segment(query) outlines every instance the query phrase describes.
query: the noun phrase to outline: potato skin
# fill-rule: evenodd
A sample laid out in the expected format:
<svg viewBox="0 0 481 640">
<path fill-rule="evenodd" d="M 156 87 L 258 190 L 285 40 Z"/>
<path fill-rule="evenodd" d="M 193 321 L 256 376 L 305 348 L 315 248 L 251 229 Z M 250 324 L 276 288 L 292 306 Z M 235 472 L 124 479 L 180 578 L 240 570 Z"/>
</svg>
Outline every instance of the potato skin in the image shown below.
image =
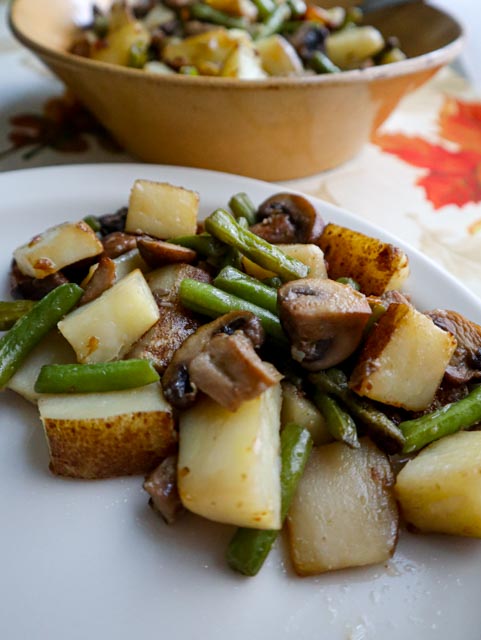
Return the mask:
<svg viewBox="0 0 481 640">
<path fill-rule="evenodd" d="M 86 419 L 42 419 L 50 451 L 50 469 L 54 474 L 73 478 L 96 479 L 149 473 L 165 457 L 174 450 L 177 440 L 172 414 L 164 412 L 145 411 L 119 415 L 103 419 L 96 418 Z"/>
<path fill-rule="evenodd" d="M 333 223 L 328 223 L 324 229 L 318 243 L 328 264 L 328 274 L 330 278 L 335 280 L 341 277 L 350 277 L 357 281 L 365 295 L 380 295 L 386 291 L 399 287 L 408 275 L 408 260 L 406 254 L 400 249 L 390 244 Z"/>
</svg>

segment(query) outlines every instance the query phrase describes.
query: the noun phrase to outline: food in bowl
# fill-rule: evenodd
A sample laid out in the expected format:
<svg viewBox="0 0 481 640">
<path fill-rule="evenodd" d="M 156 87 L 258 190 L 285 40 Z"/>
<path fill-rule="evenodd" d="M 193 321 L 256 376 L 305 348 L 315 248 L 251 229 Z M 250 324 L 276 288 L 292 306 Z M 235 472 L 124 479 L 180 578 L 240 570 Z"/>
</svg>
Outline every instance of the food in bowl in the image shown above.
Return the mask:
<svg viewBox="0 0 481 640">
<path fill-rule="evenodd" d="M 0 383 L 37 404 L 49 446 L 51 471 L 60 476 L 90 479 L 146 473 L 145 488 L 162 517 L 172 525 L 184 509 L 216 521 L 239 526 L 226 552 L 229 565 L 247 576 L 258 573 L 283 523 L 287 522 L 292 561 L 300 576 L 385 561 L 394 553 L 399 529 L 398 501 L 406 520 L 419 530 L 481 537 L 481 507 L 478 496 L 481 461 L 481 432 L 467 430 L 481 421 L 480 353 L 481 327 L 452 311 L 419 312 L 400 291 L 409 271 L 408 256 L 400 248 L 334 223 L 326 224 L 310 201 L 293 193 L 275 194 L 256 207 L 245 193 L 232 196 L 228 209 L 218 208 L 202 224 L 197 221 L 199 197 L 190 189 L 138 179 L 133 187 L 128 207 L 110 215 L 61 224 L 39 234 L 15 250 L 11 276 L 16 301 L 2 303 L 2 329 L 9 329 L 0 340 Z M 391 462 L 400 455 L 411 459 L 395 477 Z"/>
<path fill-rule="evenodd" d="M 315 5 L 308 5 L 302 0 L 207 0 L 203 2 L 176 0 L 160 0 L 129 5 L 125 2 L 115 2 L 106 13 L 93 6 L 92 22 L 81 30 L 71 47 L 71 52 L 103 62 L 142 69 L 155 73 L 228 77 L 248 79 L 260 79 L 272 76 L 297 76 L 332 73 L 402 60 L 406 57 L 400 48 L 396 38 L 385 39 L 379 30 L 372 26 L 362 24 L 362 12 L 356 8 L 346 9 L 339 7 L 324 9 Z"/>
</svg>

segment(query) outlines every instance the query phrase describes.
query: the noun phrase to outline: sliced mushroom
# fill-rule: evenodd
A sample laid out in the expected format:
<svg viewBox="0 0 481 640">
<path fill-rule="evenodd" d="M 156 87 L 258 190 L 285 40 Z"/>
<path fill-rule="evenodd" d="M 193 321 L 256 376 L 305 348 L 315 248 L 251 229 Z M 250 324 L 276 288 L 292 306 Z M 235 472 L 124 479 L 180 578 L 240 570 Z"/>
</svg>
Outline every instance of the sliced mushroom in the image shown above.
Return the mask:
<svg viewBox="0 0 481 640">
<path fill-rule="evenodd" d="M 107 235 L 101 240 L 104 247 L 104 254 L 108 257 L 113 259 L 136 248 L 137 244 L 137 240 L 136 236 L 117 231 Z"/>
<path fill-rule="evenodd" d="M 137 245 L 140 255 L 150 268 L 156 268 L 167 264 L 178 263 L 191 263 L 195 261 L 197 257 L 197 253 L 193 250 L 185 247 L 149 237 L 150 236 L 142 236 L 137 238 Z"/>
<path fill-rule="evenodd" d="M 116 275 L 116 269 L 114 261 L 106 256 L 102 256 L 94 273 L 91 279 L 90 279 L 80 300 L 79 305 L 85 304 L 97 298 L 114 284 Z"/>
<path fill-rule="evenodd" d="M 473 379 L 481 379 L 481 327 L 455 311 L 438 309 L 426 313 L 438 327 L 454 335 L 457 341 L 457 346 L 445 373 L 445 379 L 454 384 L 462 385 Z"/>
<path fill-rule="evenodd" d="M 231 336 L 221 333 L 212 337 L 205 349 L 192 360 L 188 368 L 191 382 L 196 387 L 209 396 L 219 404 L 231 411 L 236 411 L 242 403 L 255 398 L 268 388 L 278 383 L 283 377 L 271 363 L 263 362 L 255 352 L 251 340 L 241 331 L 235 331 Z"/>
<path fill-rule="evenodd" d="M 322 218 L 313 205 L 304 197 L 296 194 L 286 193 L 279 193 L 265 200 L 260 206 L 257 213 L 258 223 L 250 227 L 250 230 L 266 240 L 274 244 L 315 243 L 321 235 L 324 225 Z"/>
<path fill-rule="evenodd" d="M 100 232 L 102 236 L 106 236 L 112 233 L 117 231 L 121 232 L 125 229 L 125 224 L 128 208 L 126 207 L 122 207 L 112 214 L 106 214 L 99 217 L 98 221 L 100 225 Z"/>
<path fill-rule="evenodd" d="M 310 278 L 288 282 L 278 290 L 279 315 L 283 326 L 291 341 L 291 356 L 308 370 L 315 371 L 337 365 L 351 355 L 360 343 L 364 328 L 371 314 L 371 310 L 367 298 L 362 294 L 351 287 L 331 280 Z"/>
<path fill-rule="evenodd" d="M 173 524 L 184 509 L 177 490 L 177 456 L 173 455 L 164 459 L 145 479 L 143 487 L 150 496 L 150 504 L 162 517 L 167 524 Z"/>
<path fill-rule="evenodd" d="M 305 63 L 309 63 L 312 56 L 316 51 L 325 52 L 325 41 L 330 31 L 322 24 L 306 21 L 291 35 L 287 38 L 298 54 Z"/>
<path fill-rule="evenodd" d="M 193 334 L 187 338 L 175 353 L 162 378 L 162 385 L 165 397 L 173 406 L 179 409 L 185 409 L 193 404 L 197 396 L 198 386 L 190 379 L 190 366 L 193 360 L 207 348 L 212 338 L 218 334 L 232 335 L 236 332 L 242 332 L 250 341 L 254 348 L 260 347 L 264 338 L 264 332 L 258 318 L 249 312 L 234 311 L 220 317 L 213 321 L 201 327 Z"/>
<path fill-rule="evenodd" d="M 60 271 L 41 279 L 33 278 L 22 273 L 14 260 L 12 263 L 10 275 L 10 289 L 12 297 L 17 298 L 23 298 L 33 300 L 39 300 L 51 291 L 62 284 L 69 282 L 69 279 Z"/>
</svg>

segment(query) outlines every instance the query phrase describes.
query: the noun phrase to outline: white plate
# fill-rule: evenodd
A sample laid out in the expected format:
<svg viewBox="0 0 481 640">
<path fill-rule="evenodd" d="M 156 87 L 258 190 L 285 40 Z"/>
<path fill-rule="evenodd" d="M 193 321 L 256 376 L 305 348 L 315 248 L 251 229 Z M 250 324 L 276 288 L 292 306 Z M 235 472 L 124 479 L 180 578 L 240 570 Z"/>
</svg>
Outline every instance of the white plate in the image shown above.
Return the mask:
<svg viewBox="0 0 481 640">
<path fill-rule="evenodd" d="M 181 640 L 315 639 L 320 640 L 402 639 L 477 640 L 481 637 L 479 586 L 481 571 L 481 542 L 468 539 L 411 535 L 403 531 L 394 559 L 385 565 L 316 577 L 300 579 L 293 574 L 281 540 L 257 578 L 248 579 L 226 570 L 223 556 L 232 528 L 189 517 L 169 528 L 149 509 L 139 478 L 98 481 L 78 481 L 56 478 L 49 473 L 47 448 L 35 409 L 9 392 L 1 400 L 0 451 L 0 639 L 5 640 L 136 640 L 166 637 Z M 0 175 L 2 298 L 9 292 L 7 275 L 12 249 L 53 223 L 109 212 L 126 203 L 132 181 L 137 178 L 157 179 L 199 190 L 203 214 L 225 204 L 233 193 L 245 190 L 257 203 L 278 190 L 278 186 L 224 174 L 188 169 L 142 165 L 94 165 L 39 169 Z M 409 247 L 412 273 L 408 288 L 422 310 L 439 306 L 456 310 L 481 323 L 481 303 L 453 279 Z M 316 204 L 326 219 L 392 240 L 388 235 L 357 218 L 318 200 Z"/>
</svg>

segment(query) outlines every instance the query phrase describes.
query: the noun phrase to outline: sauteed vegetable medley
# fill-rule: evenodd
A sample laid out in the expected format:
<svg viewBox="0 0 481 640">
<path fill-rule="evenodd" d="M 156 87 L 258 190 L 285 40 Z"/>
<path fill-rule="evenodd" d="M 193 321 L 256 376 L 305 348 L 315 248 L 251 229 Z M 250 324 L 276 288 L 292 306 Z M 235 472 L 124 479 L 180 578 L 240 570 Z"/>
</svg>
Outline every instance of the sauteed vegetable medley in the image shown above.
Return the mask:
<svg viewBox="0 0 481 640">
<path fill-rule="evenodd" d="M 151 505 L 171 527 L 186 509 L 208 519 L 238 527 L 226 551 L 229 567 L 246 575 L 256 575 L 285 523 L 293 566 L 300 576 L 386 561 L 395 551 L 401 517 L 417 531 L 481 537 L 481 432 L 475 429 L 481 420 L 481 327 L 452 310 L 417 310 L 402 289 L 409 272 L 408 255 L 393 245 L 324 220 L 306 197 L 281 192 L 256 205 L 242 192 L 202 221 L 198 220 L 199 195 L 194 191 L 166 183 L 136 180 L 127 207 L 109 215 L 60 224 L 37 235 L 14 251 L 11 272 L 12 301 L 1 302 L 0 384 L 37 404 L 49 449 L 52 474 L 88 480 L 143 473 Z"/>
<path fill-rule="evenodd" d="M 295 76 L 330 73 L 399 61 L 406 57 L 395 38 L 386 39 L 375 27 L 364 24 L 362 12 L 358 8 L 345 10 L 341 6 L 327 9 L 299 0 L 150 0 L 136 3 L 114 2 L 106 13 L 94 5 L 91 23 L 80 29 L 71 47 L 72 53 L 104 62 L 141 69 L 154 73 L 214 76 L 250 79 L 259 79 L 271 76 Z"/>
</svg>

